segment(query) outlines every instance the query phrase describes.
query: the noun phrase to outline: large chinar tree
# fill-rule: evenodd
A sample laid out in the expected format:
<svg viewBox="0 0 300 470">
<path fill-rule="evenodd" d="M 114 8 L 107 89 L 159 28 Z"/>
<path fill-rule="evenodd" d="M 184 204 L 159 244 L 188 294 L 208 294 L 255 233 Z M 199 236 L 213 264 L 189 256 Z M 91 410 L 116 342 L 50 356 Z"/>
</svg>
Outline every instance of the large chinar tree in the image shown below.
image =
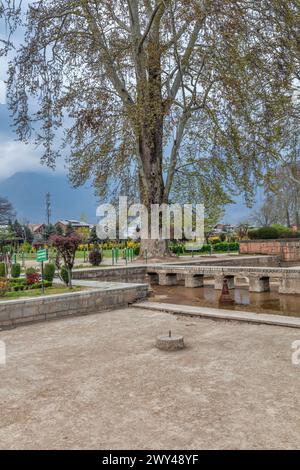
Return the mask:
<svg viewBox="0 0 300 470">
<path fill-rule="evenodd" d="M 244 193 L 250 203 L 254 184 L 273 164 L 277 157 L 275 142 L 280 139 L 283 118 L 292 108 L 293 64 L 289 41 L 294 41 L 300 2 L 289 0 L 43 0 L 29 3 L 22 18 L 22 10 L 13 8 L 13 2 L 7 0 L 2 3 L 2 10 L 11 29 L 22 22 L 26 37 L 10 63 L 8 85 L 9 104 L 14 114 L 16 129 L 21 139 L 30 140 L 34 131 L 45 149 L 43 161 L 53 167 L 59 152 L 57 141 L 62 135 L 65 154 L 68 160 L 71 181 L 76 187 L 91 178 L 100 194 L 123 194 L 130 189 L 138 190 L 139 200 L 149 208 L 153 204 L 173 201 L 190 202 L 207 202 L 213 207 L 228 201 L 231 194 Z M 163 256 L 166 252 L 166 242 L 147 240 L 142 242 L 142 250 L 147 246 L 149 256 Z M 66 130 L 63 136 L 59 129 L 63 126 Z M 4 47 L 9 48 L 10 36 Z M 31 97 L 38 99 L 38 107 Z"/>
</svg>

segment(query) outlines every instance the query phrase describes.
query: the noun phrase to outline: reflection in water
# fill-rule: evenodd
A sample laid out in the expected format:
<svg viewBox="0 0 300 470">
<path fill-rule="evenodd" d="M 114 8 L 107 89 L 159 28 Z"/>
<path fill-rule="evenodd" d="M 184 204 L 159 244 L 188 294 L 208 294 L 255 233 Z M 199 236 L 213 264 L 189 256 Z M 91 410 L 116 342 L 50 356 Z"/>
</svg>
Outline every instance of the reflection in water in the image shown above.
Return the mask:
<svg viewBox="0 0 300 470">
<path fill-rule="evenodd" d="M 165 286 L 153 285 L 154 297 L 151 298 L 152 301 L 175 304 L 203 307 L 203 306 L 210 307 L 234 310 L 242 310 L 260 313 L 278 314 L 290 316 L 296 316 L 300 317 L 300 295 L 279 295 L 278 290 L 278 286 L 272 284 L 270 292 L 256 293 L 249 293 L 248 287 L 237 287 L 229 292 L 234 300 L 234 304 L 219 304 L 219 300 L 221 292 L 220 290 L 215 290 L 212 285 L 207 285 L 202 288 L 186 288 L 180 285 L 174 286 Z"/>
</svg>

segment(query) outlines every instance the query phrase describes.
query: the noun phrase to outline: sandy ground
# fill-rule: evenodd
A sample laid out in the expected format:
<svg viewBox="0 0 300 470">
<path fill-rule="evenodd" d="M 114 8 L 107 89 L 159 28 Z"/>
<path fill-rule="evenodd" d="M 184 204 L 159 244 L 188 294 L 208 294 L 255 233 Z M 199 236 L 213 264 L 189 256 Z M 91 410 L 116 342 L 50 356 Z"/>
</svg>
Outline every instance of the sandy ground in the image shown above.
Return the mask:
<svg viewBox="0 0 300 470">
<path fill-rule="evenodd" d="M 177 317 L 163 313 L 134 309 L 128 309 L 32 325 L 0 332 L 0 340 L 5 341 L 7 350 L 7 365 L 0 367 L 0 448 L 51 449 L 71 448 L 120 449 L 191 449 L 300 448 L 300 367 L 291 364 L 291 342 L 300 338 L 300 330 L 269 326 L 262 326 Z M 169 332 L 184 334 L 187 346 L 184 351 L 169 353 L 157 350 L 153 345 L 157 334 Z"/>
</svg>

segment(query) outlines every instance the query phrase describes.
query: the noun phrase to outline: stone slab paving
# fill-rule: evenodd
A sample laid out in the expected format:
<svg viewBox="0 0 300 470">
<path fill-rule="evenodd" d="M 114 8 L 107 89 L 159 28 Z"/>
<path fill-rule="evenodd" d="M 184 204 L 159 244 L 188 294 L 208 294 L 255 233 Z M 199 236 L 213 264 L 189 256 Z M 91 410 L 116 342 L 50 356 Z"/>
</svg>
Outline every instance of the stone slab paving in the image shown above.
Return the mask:
<svg viewBox="0 0 300 470">
<path fill-rule="evenodd" d="M 241 323 L 217 322 L 207 319 L 177 317 L 161 312 L 130 308 L 110 312 L 38 324 L 0 332 L 0 340 L 5 341 L 7 350 L 7 365 L 0 367 L 1 378 L 0 395 L 0 449 L 7 449 L 275 449 L 300 448 L 300 367 L 291 363 L 292 342 L 300 339 L 300 332 L 294 329 Z M 187 348 L 181 351 L 167 352 L 155 348 L 155 338 L 171 329 L 174 334 L 183 334 Z"/>
<path fill-rule="evenodd" d="M 289 327 L 296 328 L 300 328 L 300 318 L 281 315 L 265 314 L 258 314 L 254 312 L 233 310 L 211 308 L 207 307 L 200 307 L 170 304 L 166 303 L 150 302 L 143 302 L 134 304 L 134 308 L 142 308 L 155 311 L 162 311 L 170 313 L 214 319 L 219 320 L 237 321 L 250 323 Z"/>
</svg>

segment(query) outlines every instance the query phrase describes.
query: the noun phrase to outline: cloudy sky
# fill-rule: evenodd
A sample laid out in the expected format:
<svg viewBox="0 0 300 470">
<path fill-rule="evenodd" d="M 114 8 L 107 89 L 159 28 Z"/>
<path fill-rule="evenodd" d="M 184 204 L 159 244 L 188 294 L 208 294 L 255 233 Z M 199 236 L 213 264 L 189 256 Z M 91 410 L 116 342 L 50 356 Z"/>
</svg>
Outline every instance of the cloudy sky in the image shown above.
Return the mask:
<svg viewBox="0 0 300 470">
<path fill-rule="evenodd" d="M 7 60 L 4 58 L 0 58 L 0 181 L 12 175 L 17 172 L 24 171 L 35 171 L 52 172 L 40 164 L 40 150 L 33 145 L 29 144 L 27 145 L 16 140 L 16 136 L 12 127 L 12 121 L 6 103 L 6 87 L 5 83 L 7 70 Z M 59 163 L 57 171 L 62 172 L 63 170 L 63 165 Z M 1 27 L 0 29 L 0 36 L 1 34 Z"/>
<path fill-rule="evenodd" d="M 12 127 L 12 120 L 6 105 L 6 88 L 5 81 L 7 77 L 8 59 L 4 57 L 0 57 L 0 182 L 17 172 L 32 171 L 54 173 L 40 164 L 40 151 L 33 145 L 27 145 L 16 140 L 16 136 Z M 22 42 L 23 34 L 19 29 L 13 36 L 14 45 L 17 46 Z M 0 38 L 7 38 L 7 30 L 4 21 L 0 19 Z M 57 170 L 60 173 L 64 171 L 63 163 L 59 163 Z M 23 0 L 24 8 L 30 2 Z"/>
</svg>

